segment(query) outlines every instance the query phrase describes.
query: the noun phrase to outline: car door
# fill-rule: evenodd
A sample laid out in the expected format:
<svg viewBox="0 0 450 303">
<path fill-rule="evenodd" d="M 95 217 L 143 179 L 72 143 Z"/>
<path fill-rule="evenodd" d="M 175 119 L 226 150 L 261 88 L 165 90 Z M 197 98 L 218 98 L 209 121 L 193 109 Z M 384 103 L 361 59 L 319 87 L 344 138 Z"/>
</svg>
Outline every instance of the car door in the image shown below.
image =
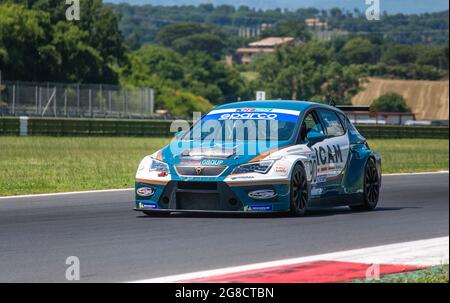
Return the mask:
<svg viewBox="0 0 450 303">
<path fill-rule="evenodd" d="M 317 109 L 316 111 L 324 128 L 325 132 L 328 137 L 318 145 L 318 159 L 324 171 L 320 173 L 326 180 L 326 195 L 333 195 L 340 194 L 343 175 L 349 158 L 349 140 L 344 126 L 335 111 L 326 109 Z"/>
<path fill-rule="evenodd" d="M 315 110 L 312 110 L 305 114 L 300 131 L 300 141 L 297 143 L 303 143 L 303 144 L 307 142 L 307 137 L 312 134 L 315 136 L 326 136 L 325 130 L 319 117 Z M 325 151 L 323 142 L 319 142 L 308 146 L 316 153 L 316 179 L 314 183 L 324 183 L 326 180 L 326 174 L 328 170 L 328 163 L 325 161 L 320 161 L 321 152 L 324 153 Z"/>
</svg>

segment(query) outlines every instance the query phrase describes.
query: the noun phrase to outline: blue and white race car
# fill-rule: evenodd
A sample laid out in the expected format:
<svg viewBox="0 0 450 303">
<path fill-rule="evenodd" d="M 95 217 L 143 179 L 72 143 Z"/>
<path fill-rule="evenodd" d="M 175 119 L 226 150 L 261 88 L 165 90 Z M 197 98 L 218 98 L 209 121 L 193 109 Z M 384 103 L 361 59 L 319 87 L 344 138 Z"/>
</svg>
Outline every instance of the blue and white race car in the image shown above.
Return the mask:
<svg viewBox="0 0 450 303">
<path fill-rule="evenodd" d="M 169 145 L 142 160 L 137 170 L 135 184 L 135 209 L 148 215 L 167 214 L 171 212 L 251 212 L 255 213 L 288 212 L 295 216 L 304 215 L 310 208 L 328 206 L 348 206 L 357 210 L 373 210 L 378 203 L 381 181 L 381 157 L 369 148 L 365 138 L 357 131 L 343 112 L 334 106 L 302 101 L 250 101 L 225 104 L 210 111 L 191 127 L 177 134 Z"/>
</svg>

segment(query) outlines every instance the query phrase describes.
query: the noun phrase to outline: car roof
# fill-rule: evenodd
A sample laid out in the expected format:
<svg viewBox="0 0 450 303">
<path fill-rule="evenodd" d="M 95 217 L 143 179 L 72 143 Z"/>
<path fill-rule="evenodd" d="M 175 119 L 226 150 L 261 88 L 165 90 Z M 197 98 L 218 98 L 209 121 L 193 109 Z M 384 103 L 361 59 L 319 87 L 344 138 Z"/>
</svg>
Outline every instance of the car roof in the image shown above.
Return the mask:
<svg viewBox="0 0 450 303">
<path fill-rule="evenodd" d="M 277 100 L 268 100 L 266 101 L 248 101 L 228 103 L 217 107 L 214 109 L 221 109 L 244 108 L 271 108 L 284 109 L 304 111 L 312 107 L 321 107 L 340 111 L 338 108 L 328 105 L 320 103 L 304 101 L 299 101 Z"/>
</svg>

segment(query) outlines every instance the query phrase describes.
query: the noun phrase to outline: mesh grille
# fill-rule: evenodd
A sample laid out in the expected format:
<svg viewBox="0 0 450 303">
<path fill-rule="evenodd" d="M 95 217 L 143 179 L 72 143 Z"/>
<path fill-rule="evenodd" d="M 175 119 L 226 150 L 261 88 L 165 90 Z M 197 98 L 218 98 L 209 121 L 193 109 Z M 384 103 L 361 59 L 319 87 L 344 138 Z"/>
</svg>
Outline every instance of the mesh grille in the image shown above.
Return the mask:
<svg viewBox="0 0 450 303">
<path fill-rule="evenodd" d="M 175 166 L 175 168 L 178 174 L 184 176 L 218 176 L 222 174 L 225 170 L 228 167 L 224 166 L 187 166 L 177 165 L 179 166 Z"/>
</svg>

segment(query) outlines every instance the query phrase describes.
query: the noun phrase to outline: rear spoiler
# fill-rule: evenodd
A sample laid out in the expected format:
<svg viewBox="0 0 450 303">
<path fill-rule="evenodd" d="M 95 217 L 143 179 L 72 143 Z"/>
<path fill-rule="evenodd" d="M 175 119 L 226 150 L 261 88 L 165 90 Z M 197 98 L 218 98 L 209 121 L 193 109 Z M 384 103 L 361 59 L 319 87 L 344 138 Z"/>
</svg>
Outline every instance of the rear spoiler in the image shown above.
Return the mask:
<svg viewBox="0 0 450 303">
<path fill-rule="evenodd" d="M 373 108 L 370 106 L 355 106 L 341 105 L 337 105 L 336 107 L 344 112 L 352 112 L 356 111 L 369 112 L 373 111 Z"/>
</svg>

